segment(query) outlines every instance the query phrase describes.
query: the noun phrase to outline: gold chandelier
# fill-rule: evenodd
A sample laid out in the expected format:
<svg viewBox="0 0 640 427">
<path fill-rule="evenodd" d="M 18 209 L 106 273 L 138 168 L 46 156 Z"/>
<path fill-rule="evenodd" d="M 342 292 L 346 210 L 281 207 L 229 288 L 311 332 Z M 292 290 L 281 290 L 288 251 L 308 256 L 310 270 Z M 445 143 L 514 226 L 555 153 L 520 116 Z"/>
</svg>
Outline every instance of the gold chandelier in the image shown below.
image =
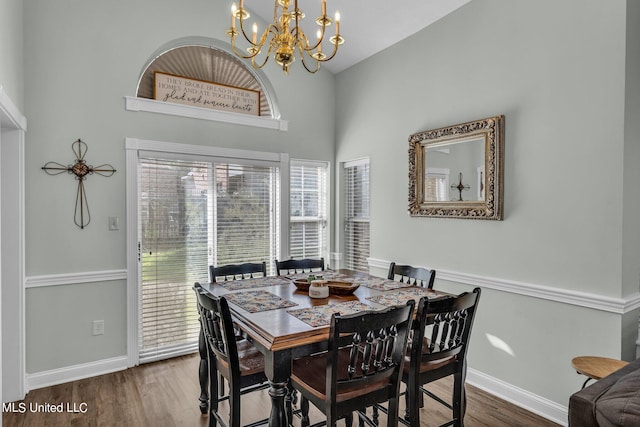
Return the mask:
<svg viewBox="0 0 640 427">
<path fill-rule="evenodd" d="M 252 37 L 248 37 L 244 27 L 246 20 L 250 17 L 249 13 L 243 6 L 244 1 L 240 0 L 239 7 L 234 2 L 231 9 L 231 18 L 232 26 L 226 31 L 230 38 L 233 51 L 241 58 L 250 59 L 254 68 L 262 68 L 267 62 L 273 51 L 275 61 L 281 66 L 285 73 L 288 73 L 289 67 L 295 59 L 295 50 L 297 49 L 303 65 L 308 72 L 315 73 L 320 69 L 320 63 L 328 61 L 336 55 L 339 45 L 344 43 L 344 38 L 340 35 L 339 12 L 335 13 L 335 34 L 328 39 L 333 46 L 332 51 L 328 56 L 323 52 L 322 43 L 325 36 L 325 30 L 334 22 L 326 15 L 326 0 L 321 0 L 321 14 L 315 21 L 319 27 L 317 31 L 317 39 L 312 45 L 300 26 L 300 22 L 306 15 L 298 8 L 298 0 L 275 0 L 274 13 L 274 21 L 266 29 L 258 40 L 258 27 L 254 21 L 252 28 Z M 237 34 L 241 34 L 249 45 L 246 50 L 249 54 L 245 54 L 236 47 L 236 40 Z M 269 48 L 261 62 L 256 60 L 266 44 Z M 306 63 L 311 60 L 311 67 Z M 235 24 L 239 19 L 239 27 Z"/>
</svg>

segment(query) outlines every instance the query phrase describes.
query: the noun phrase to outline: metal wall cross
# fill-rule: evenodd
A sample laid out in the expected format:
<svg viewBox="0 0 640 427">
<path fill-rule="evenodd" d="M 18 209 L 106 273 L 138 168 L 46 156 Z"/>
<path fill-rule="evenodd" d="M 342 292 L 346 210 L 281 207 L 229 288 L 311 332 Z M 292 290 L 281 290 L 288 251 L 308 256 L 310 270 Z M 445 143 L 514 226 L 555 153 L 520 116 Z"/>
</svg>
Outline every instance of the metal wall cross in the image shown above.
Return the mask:
<svg viewBox="0 0 640 427">
<path fill-rule="evenodd" d="M 463 177 L 462 173 L 459 173 L 459 183 L 456 185 L 449 186 L 453 189 L 457 189 L 459 192 L 459 197 L 458 201 L 463 201 L 462 195 L 462 191 L 465 190 L 469 190 L 469 185 L 464 185 L 462 182 Z"/>
<path fill-rule="evenodd" d="M 56 162 L 48 162 L 42 168 L 48 175 L 57 175 L 65 172 L 75 175 L 75 178 L 78 182 L 75 207 L 74 220 L 75 224 L 82 229 L 89 224 L 91 218 L 84 186 L 84 182 L 87 176 L 95 173 L 102 176 L 109 177 L 113 175 L 116 171 L 111 165 L 105 164 L 95 167 L 91 165 L 87 165 L 84 158 L 88 149 L 86 144 L 79 139 L 72 144 L 72 150 L 76 156 L 75 164 L 66 166 Z"/>
</svg>

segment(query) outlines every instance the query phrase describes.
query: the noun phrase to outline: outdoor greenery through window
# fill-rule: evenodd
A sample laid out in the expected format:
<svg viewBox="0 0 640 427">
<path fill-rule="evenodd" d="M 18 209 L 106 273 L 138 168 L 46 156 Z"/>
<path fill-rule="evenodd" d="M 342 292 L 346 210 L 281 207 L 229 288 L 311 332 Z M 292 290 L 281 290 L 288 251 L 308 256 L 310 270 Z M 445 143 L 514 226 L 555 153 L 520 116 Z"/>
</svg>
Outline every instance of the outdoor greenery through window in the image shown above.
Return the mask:
<svg viewBox="0 0 640 427">
<path fill-rule="evenodd" d="M 266 261 L 270 267 L 279 252 L 280 220 L 279 215 L 280 189 L 278 167 L 243 163 L 224 163 L 146 158 L 139 163 L 140 295 L 139 357 L 141 362 L 156 360 L 196 350 L 199 330 L 195 296 L 191 286 L 197 281 L 208 281 L 208 266 L 250 262 Z"/>
<path fill-rule="evenodd" d="M 296 259 L 325 257 L 327 252 L 327 172 L 328 166 L 326 162 L 292 161 L 290 171 L 290 249 L 290 257 Z"/>
<path fill-rule="evenodd" d="M 346 268 L 364 272 L 368 272 L 368 260 L 370 251 L 369 192 L 369 163 L 368 159 L 344 163 L 344 177 L 346 202 L 345 215 L 345 264 Z"/>
</svg>

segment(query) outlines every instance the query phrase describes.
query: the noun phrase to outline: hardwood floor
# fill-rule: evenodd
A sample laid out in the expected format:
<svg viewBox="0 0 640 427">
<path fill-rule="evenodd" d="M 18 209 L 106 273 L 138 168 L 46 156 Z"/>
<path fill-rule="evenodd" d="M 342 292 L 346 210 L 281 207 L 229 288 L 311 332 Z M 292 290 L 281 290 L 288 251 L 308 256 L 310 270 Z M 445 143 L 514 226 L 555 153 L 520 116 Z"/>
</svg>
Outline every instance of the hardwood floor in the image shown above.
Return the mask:
<svg viewBox="0 0 640 427">
<path fill-rule="evenodd" d="M 3 412 L 2 422 L 4 427 L 33 426 L 162 426 L 205 426 L 209 423 L 207 415 L 201 415 L 198 406 L 199 386 L 197 378 L 198 358 L 195 354 L 165 361 L 142 365 L 132 369 L 31 391 L 24 401 L 14 403 L 15 412 Z M 467 384 L 468 405 L 465 420 L 466 426 L 517 427 L 533 427 L 556 426 L 556 424 L 482 391 Z M 243 425 L 269 416 L 270 400 L 265 391 L 245 395 L 242 399 L 242 409 Z M 425 407 L 421 413 L 422 426 L 434 426 L 446 421 L 448 413 L 439 405 L 425 398 Z M 448 396 L 450 392 L 450 381 L 442 380 L 428 387 L 441 396 Z M 312 422 L 321 420 L 322 416 L 317 411 L 312 413 Z M 299 426 L 299 420 L 295 419 L 294 424 Z M 381 426 L 384 420 L 381 414 Z"/>
</svg>

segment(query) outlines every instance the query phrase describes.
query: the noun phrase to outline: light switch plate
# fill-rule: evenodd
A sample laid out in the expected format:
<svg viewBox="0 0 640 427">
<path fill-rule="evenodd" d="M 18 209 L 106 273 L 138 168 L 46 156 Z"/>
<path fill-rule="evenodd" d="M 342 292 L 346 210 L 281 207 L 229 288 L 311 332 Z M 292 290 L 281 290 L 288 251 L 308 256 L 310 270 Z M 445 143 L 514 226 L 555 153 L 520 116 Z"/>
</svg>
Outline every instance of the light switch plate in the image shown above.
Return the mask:
<svg viewBox="0 0 640 427">
<path fill-rule="evenodd" d="M 112 216 L 110 217 L 109 218 L 109 230 L 111 231 L 115 231 L 119 230 L 119 217 Z"/>
<path fill-rule="evenodd" d="M 104 333 L 104 320 L 94 320 L 93 323 L 93 335 L 103 335 Z"/>
</svg>

